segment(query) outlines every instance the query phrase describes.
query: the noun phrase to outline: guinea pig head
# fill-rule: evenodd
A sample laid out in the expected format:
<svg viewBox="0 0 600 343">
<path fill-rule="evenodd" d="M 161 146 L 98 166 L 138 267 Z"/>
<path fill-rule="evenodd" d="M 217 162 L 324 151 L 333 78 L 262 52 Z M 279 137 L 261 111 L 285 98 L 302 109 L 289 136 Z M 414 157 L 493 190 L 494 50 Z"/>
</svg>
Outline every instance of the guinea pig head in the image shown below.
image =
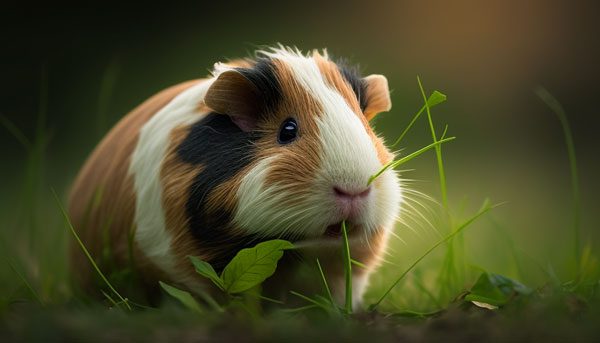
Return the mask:
<svg viewBox="0 0 600 343">
<path fill-rule="evenodd" d="M 383 75 L 360 77 L 355 69 L 333 62 L 326 53 L 314 52 L 308 55 L 284 48 L 260 52 L 256 63 L 243 67 L 216 66 L 214 81 L 205 95 L 204 102 L 208 107 L 233 122 L 251 143 L 245 147 L 249 152 L 232 162 L 245 164 L 235 179 L 235 202 L 230 219 L 239 232 L 262 238 L 284 238 L 293 240 L 316 239 L 339 235 L 340 222 L 346 221 L 351 229 L 351 236 L 367 237 L 392 225 L 399 210 L 402 190 L 394 170 L 388 170 L 369 185 L 369 178 L 394 158 L 384 145 L 383 140 L 374 133 L 368 122 L 378 113 L 389 110 L 391 106 L 387 81 Z"/>
</svg>

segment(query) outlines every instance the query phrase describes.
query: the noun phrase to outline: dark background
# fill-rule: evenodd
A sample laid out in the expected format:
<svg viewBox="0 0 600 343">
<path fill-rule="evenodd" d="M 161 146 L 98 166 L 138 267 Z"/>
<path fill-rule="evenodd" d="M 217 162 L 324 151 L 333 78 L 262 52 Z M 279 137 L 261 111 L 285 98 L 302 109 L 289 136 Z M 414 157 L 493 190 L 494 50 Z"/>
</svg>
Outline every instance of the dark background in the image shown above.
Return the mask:
<svg viewBox="0 0 600 343">
<path fill-rule="evenodd" d="M 392 90 L 393 110 L 378 117 L 375 127 L 392 142 L 422 103 L 415 76 L 420 75 L 428 92 L 437 89 L 448 95 L 448 102 L 433 110 L 439 133 L 448 122 L 450 134 L 459 138 L 445 147 L 451 208 L 460 213 L 476 208 L 484 197 L 509 203 L 496 211 L 496 219 L 506 227 L 518 247 L 534 256 L 560 265 L 570 253 L 571 198 L 568 161 L 561 127 L 556 117 L 533 93 L 534 86 L 543 85 L 563 104 L 572 128 L 578 157 L 583 208 L 582 237 L 599 243 L 597 212 L 599 187 L 598 120 L 599 41 L 600 25 L 598 6 L 593 1 L 494 1 L 286 2 L 199 2 L 187 6 L 168 2 L 138 6 L 118 4 L 87 8 L 22 6 L 3 8 L 0 15 L 0 113 L 33 140 L 43 131 L 50 143 L 43 149 L 44 173 L 37 186 L 43 192 L 54 186 L 62 195 L 87 155 L 107 130 L 131 109 L 161 89 L 188 79 L 205 76 L 215 61 L 249 55 L 258 46 L 279 42 L 305 50 L 327 47 L 334 56 L 344 56 L 360 64 L 364 74 L 379 73 L 386 75 Z M 1 197 L 5 234 L 20 230 L 9 218 L 23 181 L 27 162 L 26 151 L 8 131 L 0 127 Z M 496 235 L 485 228 L 472 232 L 470 253 L 482 264 L 498 269 L 505 267 L 495 252 Z M 414 187 L 439 199 L 434 156 L 430 154 L 410 163 L 406 177 L 420 180 Z M 423 118 L 402 144 L 409 152 L 429 143 L 431 137 Z M 433 236 L 424 236 L 429 246 Z"/>
</svg>

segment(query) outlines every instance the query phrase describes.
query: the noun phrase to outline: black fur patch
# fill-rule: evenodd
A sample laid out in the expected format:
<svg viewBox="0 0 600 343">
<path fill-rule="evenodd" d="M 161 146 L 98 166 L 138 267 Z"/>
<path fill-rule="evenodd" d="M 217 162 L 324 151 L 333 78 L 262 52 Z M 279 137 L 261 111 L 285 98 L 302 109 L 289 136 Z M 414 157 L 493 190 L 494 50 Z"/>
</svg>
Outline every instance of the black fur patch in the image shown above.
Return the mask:
<svg viewBox="0 0 600 343">
<path fill-rule="evenodd" d="M 265 112 L 273 111 L 277 108 L 282 96 L 281 87 L 276 74 L 272 61 L 265 58 L 260 58 L 252 68 L 236 68 L 240 73 L 254 84 L 259 92 L 262 102 L 262 107 L 266 110 Z"/>
<path fill-rule="evenodd" d="M 231 222 L 233 214 L 222 207 L 209 213 L 206 208 L 208 197 L 215 188 L 233 177 L 255 159 L 255 143 L 260 137 L 259 133 L 242 131 L 227 115 L 211 113 L 192 126 L 188 135 L 178 148 L 178 154 L 183 161 L 190 164 L 201 166 L 202 170 L 193 182 L 190 190 L 186 208 L 190 229 L 199 246 L 204 247 L 216 253 L 215 259 L 209 262 L 219 272 L 239 250 L 254 245 L 259 242 L 253 235 L 240 236 L 234 234 Z M 281 89 L 272 62 L 267 59 L 259 59 L 252 68 L 235 68 L 256 86 L 261 100 L 263 109 L 262 113 L 256 113 L 259 118 L 275 110 L 281 100 Z"/>
<path fill-rule="evenodd" d="M 340 72 L 345 79 L 349 83 L 357 97 L 361 110 L 364 111 L 367 105 L 366 92 L 366 84 L 360 75 L 358 67 L 350 65 L 345 59 L 340 59 L 335 62 Z"/>
<path fill-rule="evenodd" d="M 235 125 L 227 115 L 212 113 L 193 125 L 188 135 L 178 148 L 178 154 L 184 162 L 201 166 L 202 170 L 191 185 L 186 211 L 190 221 L 190 228 L 194 236 L 201 245 L 217 248 L 233 243 L 230 233 L 230 225 L 232 214 L 221 208 L 217 212 L 207 213 L 206 208 L 207 198 L 214 188 L 233 177 L 253 160 L 255 147 L 254 143 L 259 139 L 259 135 L 252 132 L 244 132 Z"/>
</svg>

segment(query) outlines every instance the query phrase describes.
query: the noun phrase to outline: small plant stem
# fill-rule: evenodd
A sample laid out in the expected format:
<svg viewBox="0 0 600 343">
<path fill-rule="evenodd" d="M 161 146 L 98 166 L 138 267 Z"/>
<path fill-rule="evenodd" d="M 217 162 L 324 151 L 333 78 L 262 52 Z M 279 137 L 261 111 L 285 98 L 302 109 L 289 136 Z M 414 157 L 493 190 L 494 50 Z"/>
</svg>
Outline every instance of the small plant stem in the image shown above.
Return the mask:
<svg viewBox="0 0 600 343">
<path fill-rule="evenodd" d="M 124 303 L 128 310 L 132 310 L 127 300 L 121 296 L 108 280 L 102 272 L 90 254 L 78 235 L 73 226 L 55 191 L 52 188 L 52 192 L 66 222 L 70 230 L 77 242 L 97 273 L 109 288 L 118 298 L 120 302 Z"/>
<path fill-rule="evenodd" d="M 345 277 L 345 308 L 346 314 L 352 314 L 352 267 L 349 244 L 346 226 L 345 221 L 342 221 L 343 245 L 343 257 Z"/>
<path fill-rule="evenodd" d="M 383 166 L 377 173 L 373 175 L 369 178 L 368 185 L 370 185 L 373 181 L 387 170 L 389 169 L 393 169 L 409 161 L 427 151 L 437 146 L 455 139 L 457 137 L 449 137 L 444 139 L 443 139 L 430 144 L 412 153 L 397 160 L 392 161 Z"/>
<path fill-rule="evenodd" d="M 337 307 L 332 295 L 324 273 L 322 267 L 318 258 L 316 259 L 317 265 L 321 276 L 322 282 L 323 280 L 323 285 L 327 294 L 328 298 L 332 305 L 333 306 Z"/>
<path fill-rule="evenodd" d="M 553 111 L 560 121 L 563 131 L 569 159 L 571 176 L 571 182 L 573 202 L 573 227 L 575 258 L 575 262 L 579 264 L 581 257 L 580 219 L 580 215 L 581 211 L 580 206 L 580 195 L 578 173 L 575 148 L 571 131 L 565 111 L 559 102 L 544 88 L 540 86 L 535 89 L 535 92 L 546 105 Z"/>
<path fill-rule="evenodd" d="M 438 167 L 442 200 L 442 203 L 447 213 L 448 211 L 447 189 L 445 173 L 444 169 L 441 149 L 441 145 L 436 145 L 435 148 Z M 438 141 L 432 119 L 431 114 L 430 108 L 420 79 L 417 75 L 417 79 L 419 86 L 423 99 L 427 113 L 428 119 L 433 141 L 435 143 Z"/>
<path fill-rule="evenodd" d="M 419 111 L 414 115 L 412 120 L 411 121 L 398 138 L 391 146 L 392 147 L 393 147 L 397 146 L 407 133 L 412 127 L 416 121 L 425 110 L 427 105 L 423 105 Z"/>
<path fill-rule="evenodd" d="M 294 291 L 290 291 L 290 293 L 318 307 L 323 309 L 327 312 L 331 311 L 330 310 L 330 309 L 322 304 L 311 298 L 300 293 Z"/>
<path fill-rule="evenodd" d="M 42 302 L 41 298 L 37 292 L 28 281 L 24 276 L 24 275 L 20 273 L 10 260 L 6 260 L 10 268 L 20 279 L 40 305 L 44 305 L 43 300 Z"/>
</svg>

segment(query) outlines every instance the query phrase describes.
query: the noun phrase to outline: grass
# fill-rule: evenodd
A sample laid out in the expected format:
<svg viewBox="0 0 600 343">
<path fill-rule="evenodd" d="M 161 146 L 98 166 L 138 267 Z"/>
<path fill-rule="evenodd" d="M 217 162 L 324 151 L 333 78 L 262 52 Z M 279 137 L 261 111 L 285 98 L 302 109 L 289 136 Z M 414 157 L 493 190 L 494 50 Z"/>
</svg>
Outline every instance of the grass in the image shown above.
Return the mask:
<svg viewBox="0 0 600 343">
<path fill-rule="evenodd" d="M 580 225 L 581 209 L 580 200 L 579 180 L 575 150 L 575 146 L 573 140 L 570 127 L 567 119 L 567 115 L 561 105 L 545 88 L 538 86 L 535 90 L 536 95 L 547 105 L 558 118 L 562 127 L 569 160 L 569 164 L 571 175 L 571 184 L 573 207 L 573 225 L 572 230 L 574 238 L 574 253 L 575 261 L 578 262 L 581 257 L 581 242 Z"/>
<path fill-rule="evenodd" d="M 422 338 L 435 338 L 435 325 L 443 327 L 444 336 L 466 341 L 474 331 L 482 337 L 504 337 L 526 327 L 532 333 L 552 332 L 551 338 L 594 338 L 596 319 L 600 318 L 598 307 L 600 286 L 599 263 L 590 241 L 585 245 L 581 238 L 581 203 L 575 150 L 565 111 L 547 91 L 540 88 L 535 92 L 559 118 L 564 132 L 570 162 L 573 209 L 572 237 L 576 266 L 569 277 L 559 276 L 543 262 L 535 261 L 548 277 L 535 284 L 529 284 L 530 293 L 522 292 L 521 283 L 475 265 L 468 257 L 469 247 L 466 228 L 485 230 L 503 243 L 509 257 L 506 263 L 514 266 L 516 280 L 531 271 L 520 258 L 516 239 L 489 214 L 496 206 L 487 201 L 473 214 L 466 214 L 461 205 L 451 202 L 442 146 L 457 137 L 446 137 L 448 126 L 441 130 L 436 127 L 431 108 L 447 100 L 444 94 L 434 90 L 428 98 L 420 79 L 417 80 L 423 105 L 400 133 L 393 146 L 405 141 L 425 112 L 431 143 L 386 165 L 368 181 L 371 182 L 386 170 L 400 167 L 433 149 L 437 168 L 441 205 L 423 206 L 423 199 L 405 214 L 410 223 L 434 228 L 436 239 L 426 236 L 426 230 L 395 232 L 383 265 L 374 276 L 365 300 L 367 312 L 353 307 L 351 270 L 365 267 L 350 255 L 346 224 L 342 226 L 344 244 L 340 256 L 344 266 L 345 296 L 340 308 L 334 301 L 327 275 L 320 262 L 316 260 L 318 272 L 314 282 L 322 285 L 322 295 L 306 295 L 290 289 L 292 295 L 306 304 L 292 309 L 277 299 L 269 299 L 253 292 L 231 295 L 229 304 L 218 303 L 210 297 L 204 298 L 204 303 L 169 285 L 161 285 L 174 301 L 169 300 L 157 307 L 134 303 L 119 291 L 110 276 L 103 273 L 80 241 L 61 204 L 60 197 L 52 191 L 51 200 L 45 178 L 46 166 L 45 155 L 51 136 L 46 127 L 47 86 L 42 81 L 37 129 L 32 140 L 5 117 L 0 116 L 0 123 L 23 147 L 27 155 L 26 173 L 12 229 L 2 231 L 2 249 L 7 270 L 1 274 L 2 288 L 0 333 L 16 339 L 26 337 L 41 341 L 50 334 L 60 337 L 84 337 L 98 333 L 96 340 L 101 340 L 111 330 L 131 339 L 139 340 L 159 333 L 167 336 L 152 336 L 156 340 L 165 337 L 215 337 L 240 338 L 331 337 L 332 326 L 336 337 L 375 339 L 398 339 L 415 332 Z M 105 302 L 81 298 L 73 293 L 66 270 L 66 231 L 79 243 L 94 270 L 104 282 Z M 117 73 L 117 64 L 103 82 L 97 123 L 101 132 L 106 122 L 105 114 Z M 276 309 L 267 313 L 256 308 L 260 298 Z M 35 324 L 41 335 L 37 336 L 18 330 Z M 400 233 L 407 239 L 411 236 L 422 244 L 403 245 Z M 541 317 L 550 324 L 535 329 Z M 211 278 L 220 278 L 206 269 Z M 426 209 L 426 213 L 415 213 L 420 208 Z"/>
</svg>

